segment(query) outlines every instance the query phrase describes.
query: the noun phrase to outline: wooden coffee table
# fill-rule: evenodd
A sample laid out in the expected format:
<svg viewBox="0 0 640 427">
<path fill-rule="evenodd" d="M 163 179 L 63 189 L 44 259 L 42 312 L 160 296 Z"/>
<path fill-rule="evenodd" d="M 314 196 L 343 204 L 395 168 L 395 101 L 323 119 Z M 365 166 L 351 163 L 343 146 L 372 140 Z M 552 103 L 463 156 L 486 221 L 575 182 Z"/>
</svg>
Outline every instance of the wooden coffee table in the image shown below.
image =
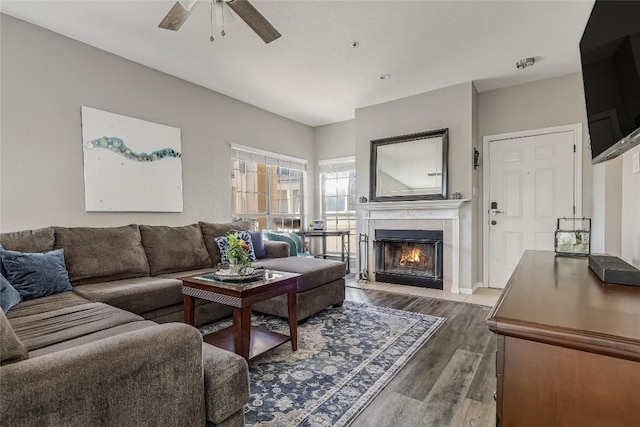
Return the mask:
<svg viewBox="0 0 640 427">
<path fill-rule="evenodd" d="M 264 279 L 248 282 L 230 282 L 218 280 L 210 274 L 203 274 L 185 277 L 181 277 L 184 308 L 184 319 L 186 324 L 195 325 L 195 298 L 199 298 L 233 307 L 233 326 L 202 337 L 204 341 L 217 347 L 232 351 L 246 359 L 247 361 L 265 352 L 290 340 L 293 351 L 297 351 L 297 317 L 296 296 L 298 284 L 303 277 L 299 274 L 266 270 Z M 286 293 L 288 297 L 288 311 L 290 336 L 273 332 L 260 327 L 251 325 L 251 305 Z"/>
</svg>

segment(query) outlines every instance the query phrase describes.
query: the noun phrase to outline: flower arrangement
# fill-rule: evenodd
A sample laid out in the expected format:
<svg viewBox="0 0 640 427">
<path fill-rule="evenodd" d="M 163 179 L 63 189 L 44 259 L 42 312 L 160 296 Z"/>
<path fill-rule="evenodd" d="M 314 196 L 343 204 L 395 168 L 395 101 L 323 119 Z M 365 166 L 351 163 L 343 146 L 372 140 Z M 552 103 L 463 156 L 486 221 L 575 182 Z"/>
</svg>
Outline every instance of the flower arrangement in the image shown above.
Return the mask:
<svg viewBox="0 0 640 427">
<path fill-rule="evenodd" d="M 227 241 L 228 245 L 227 254 L 230 264 L 230 269 L 237 274 L 244 274 L 250 266 L 249 253 L 249 246 L 238 235 L 234 230 L 227 233 Z"/>
</svg>

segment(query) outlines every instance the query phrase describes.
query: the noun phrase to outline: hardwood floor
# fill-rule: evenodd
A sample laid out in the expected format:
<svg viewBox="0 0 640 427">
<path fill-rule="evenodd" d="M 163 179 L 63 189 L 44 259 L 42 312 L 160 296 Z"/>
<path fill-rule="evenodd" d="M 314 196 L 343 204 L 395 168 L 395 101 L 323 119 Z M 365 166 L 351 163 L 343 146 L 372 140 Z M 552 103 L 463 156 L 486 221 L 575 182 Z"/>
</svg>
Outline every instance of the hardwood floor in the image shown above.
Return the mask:
<svg viewBox="0 0 640 427">
<path fill-rule="evenodd" d="M 485 306 L 370 290 L 347 287 L 347 300 L 444 317 L 448 319 L 358 417 L 351 426 L 358 427 L 369 426 L 373 427 L 456 426 L 495 426 L 495 403 L 493 397 L 496 385 L 495 372 L 496 338 L 484 322 L 491 308 Z"/>
</svg>

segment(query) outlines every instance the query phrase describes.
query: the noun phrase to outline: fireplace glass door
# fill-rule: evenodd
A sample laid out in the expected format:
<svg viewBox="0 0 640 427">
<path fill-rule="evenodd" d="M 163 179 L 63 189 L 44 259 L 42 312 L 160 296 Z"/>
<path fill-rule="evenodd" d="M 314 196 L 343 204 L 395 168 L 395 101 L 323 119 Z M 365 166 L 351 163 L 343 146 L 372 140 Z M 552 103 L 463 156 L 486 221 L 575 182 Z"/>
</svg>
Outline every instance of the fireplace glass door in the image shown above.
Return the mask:
<svg viewBox="0 0 640 427">
<path fill-rule="evenodd" d="M 435 277 L 436 273 L 435 269 L 436 265 L 436 253 L 434 244 L 407 242 L 385 242 L 384 247 L 384 271 L 393 274 L 405 274 L 418 276 Z"/>
<path fill-rule="evenodd" d="M 441 289 L 443 284 L 442 275 L 442 231 L 376 230 L 376 238 L 374 245 L 376 264 L 376 281 L 381 282 L 403 284 Z"/>
</svg>

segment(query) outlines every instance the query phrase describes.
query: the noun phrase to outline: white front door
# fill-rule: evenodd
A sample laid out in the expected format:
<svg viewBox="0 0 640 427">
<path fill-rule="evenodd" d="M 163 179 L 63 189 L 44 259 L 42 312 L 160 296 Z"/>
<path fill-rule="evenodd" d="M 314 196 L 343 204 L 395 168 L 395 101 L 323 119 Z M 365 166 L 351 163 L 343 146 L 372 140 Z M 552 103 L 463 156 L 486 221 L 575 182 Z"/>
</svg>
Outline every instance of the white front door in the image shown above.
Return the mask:
<svg viewBox="0 0 640 427">
<path fill-rule="evenodd" d="M 488 209 L 485 217 L 488 223 L 488 268 L 488 287 L 504 288 L 525 249 L 554 250 L 554 235 L 558 218 L 580 215 L 579 197 L 581 186 L 577 179 L 576 164 L 582 160 L 575 146 L 580 133 L 575 127 L 564 127 L 554 130 L 542 130 L 485 139 L 485 149 L 489 150 L 487 156 L 489 164 L 488 197 L 484 199 Z"/>
</svg>

